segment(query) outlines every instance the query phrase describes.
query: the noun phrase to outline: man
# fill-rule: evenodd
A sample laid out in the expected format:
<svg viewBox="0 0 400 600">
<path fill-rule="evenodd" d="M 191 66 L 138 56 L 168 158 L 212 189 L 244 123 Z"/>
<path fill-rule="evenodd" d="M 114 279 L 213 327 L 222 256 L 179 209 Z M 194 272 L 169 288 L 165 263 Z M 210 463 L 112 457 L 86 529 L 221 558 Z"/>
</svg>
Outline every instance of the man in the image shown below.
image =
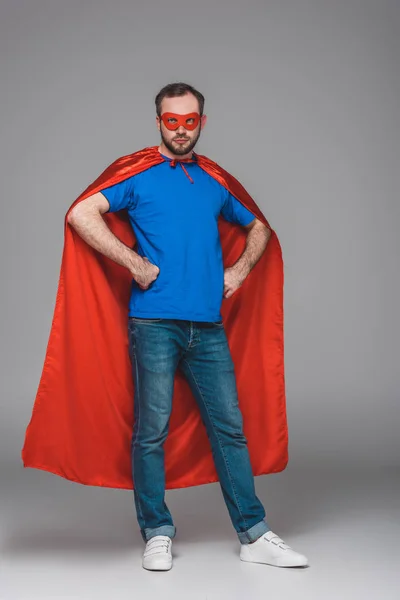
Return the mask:
<svg viewBox="0 0 400 600">
<path fill-rule="evenodd" d="M 152 570 L 169 570 L 172 566 L 172 540 L 176 534 L 176 528 L 165 501 L 164 443 L 167 437 L 172 405 L 175 373 L 178 369 L 187 380 L 198 405 L 209 439 L 224 499 L 233 525 L 241 543 L 240 558 L 245 561 L 284 566 L 302 566 L 307 564 L 306 557 L 295 552 L 268 527 L 264 508 L 255 493 L 254 482 L 238 399 L 234 367 L 220 311 L 222 300 L 231 296 L 242 286 L 246 278 L 263 253 L 271 231 L 225 188 L 198 166 L 194 149 L 208 118 L 203 114 L 204 96 L 190 85 L 177 83 L 165 86 L 156 97 L 157 126 L 162 138 L 158 150 L 164 162 L 93 194 L 76 205 L 68 216 L 68 222 L 90 246 L 129 270 L 133 277 L 129 309 L 129 353 L 134 384 L 134 426 L 131 449 L 135 507 L 140 530 L 146 545 L 143 556 L 143 567 Z M 217 221 L 220 216 L 227 221 L 241 225 L 248 233 L 246 248 L 237 262 L 224 270 Z M 129 248 L 109 230 L 101 215 L 126 209 L 137 241 L 137 252 Z"/>
</svg>

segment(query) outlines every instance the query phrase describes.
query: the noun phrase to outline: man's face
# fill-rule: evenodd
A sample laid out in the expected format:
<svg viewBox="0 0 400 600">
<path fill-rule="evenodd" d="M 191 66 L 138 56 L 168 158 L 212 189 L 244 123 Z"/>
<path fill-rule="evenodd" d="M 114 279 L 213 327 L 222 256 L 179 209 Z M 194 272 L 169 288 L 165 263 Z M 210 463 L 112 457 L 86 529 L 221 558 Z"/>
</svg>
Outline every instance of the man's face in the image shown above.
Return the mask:
<svg viewBox="0 0 400 600">
<path fill-rule="evenodd" d="M 157 115 L 157 122 L 163 143 L 170 152 L 176 155 L 182 156 L 190 153 L 195 146 L 200 136 L 201 130 L 205 126 L 206 117 L 204 114 L 194 130 L 187 129 L 182 123 L 178 128 L 172 130 L 167 128 L 164 122 Z M 171 98 L 163 98 L 161 108 L 161 116 L 165 113 L 174 113 L 180 115 L 190 115 L 190 113 L 199 113 L 199 109 L 198 102 L 195 96 L 190 93 L 183 96 Z M 169 120 L 171 126 L 175 124 L 175 120 L 172 116 Z M 193 123 L 189 119 L 188 124 Z M 183 142 L 179 143 L 180 138 Z"/>
</svg>

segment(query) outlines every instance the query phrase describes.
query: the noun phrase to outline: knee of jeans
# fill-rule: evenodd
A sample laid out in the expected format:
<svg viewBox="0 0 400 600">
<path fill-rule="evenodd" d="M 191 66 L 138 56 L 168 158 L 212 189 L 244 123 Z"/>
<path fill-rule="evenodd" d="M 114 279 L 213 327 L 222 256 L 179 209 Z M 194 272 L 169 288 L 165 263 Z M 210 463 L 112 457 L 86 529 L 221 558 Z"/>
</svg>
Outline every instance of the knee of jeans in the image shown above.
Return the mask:
<svg viewBox="0 0 400 600">
<path fill-rule="evenodd" d="M 243 428 L 243 419 L 242 414 L 239 408 L 235 407 L 228 410 L 223 414 L 218 415 L 214 415 L 213 421 L 214 427 L 220 434 L 235 438 L 239 441 L 245 441 L 246 437 L 245 439 Z"/>
<path fill-rule="evenodd" d="M 228 427 L 220 430 L 219 435 L 220 439 L 222 438 L 225 443 L 230 442 L 230 443 L 238 446 L 247 445 L 247 440 L 244 434 L 242 429 L 233 429 Z"/>
<path fill-rule="evenodd" d="M 165 420 L 161 419 L 155 420 L 149 420 L 143 423 L 143 419 L 141 416 L 139 427 L 137 422 L 135 422 L 133 439 L 132 441 L 134 445 L 142 447 L 155 447 L 163 444 L 167 438 L 168 432 L 169 419 Z"/>
</svg>

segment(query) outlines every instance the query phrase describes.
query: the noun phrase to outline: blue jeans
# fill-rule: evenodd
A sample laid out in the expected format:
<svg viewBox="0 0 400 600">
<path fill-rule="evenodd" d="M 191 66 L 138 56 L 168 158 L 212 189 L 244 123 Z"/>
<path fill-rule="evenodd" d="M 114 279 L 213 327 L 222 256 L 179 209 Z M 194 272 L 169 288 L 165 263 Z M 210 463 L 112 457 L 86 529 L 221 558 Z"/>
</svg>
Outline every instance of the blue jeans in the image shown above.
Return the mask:
<svg viewBox="0 0 400 600">
<path fill-rule="evenodd" d="M 239 407 L 234 366 L 222 321 L 208 323 L 166 318 L 150 319 L 129 316 L 129 347 L 135 391 L 134 398 L 134 424 L 131 449 L 135 507 L 142 537 L 145 542 L 156 535 L 175 537 L 176 529 L 170 512 L 165 502 L 164 443 L 167 437 L 173 397 L 175 370 L 179 368 L 187 380 L 198 405 L 210 441 L 214 462 L 218 475 L 223 496 L 234 528 L 241 543 L 253 542 L 270 529 L 265 520 L 266 513 L 255 492 L 254 480 L 246 440 L 243 433 L 242 415 Z"/>
</svg>

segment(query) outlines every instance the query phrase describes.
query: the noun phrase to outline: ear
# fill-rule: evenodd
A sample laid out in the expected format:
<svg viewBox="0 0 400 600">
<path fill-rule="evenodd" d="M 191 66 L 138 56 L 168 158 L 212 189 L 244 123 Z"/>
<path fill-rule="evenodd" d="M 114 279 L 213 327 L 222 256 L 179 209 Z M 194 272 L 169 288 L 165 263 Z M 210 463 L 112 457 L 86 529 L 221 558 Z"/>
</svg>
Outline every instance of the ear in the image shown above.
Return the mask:
<svg viewBox="0 0 400 600">
<path fill-rule="evenodd" d="M 158 130 L 160 131 L 161 124 L 161 120 L 159 116 L 156 116 L 156 122 Z"/>
<path fill-rule="evenodd" d="M 207 121 L 207 115 L 203 114 L 201 118 L 201 128 L 202 130 L 205 126 Z"/>
</svg>

